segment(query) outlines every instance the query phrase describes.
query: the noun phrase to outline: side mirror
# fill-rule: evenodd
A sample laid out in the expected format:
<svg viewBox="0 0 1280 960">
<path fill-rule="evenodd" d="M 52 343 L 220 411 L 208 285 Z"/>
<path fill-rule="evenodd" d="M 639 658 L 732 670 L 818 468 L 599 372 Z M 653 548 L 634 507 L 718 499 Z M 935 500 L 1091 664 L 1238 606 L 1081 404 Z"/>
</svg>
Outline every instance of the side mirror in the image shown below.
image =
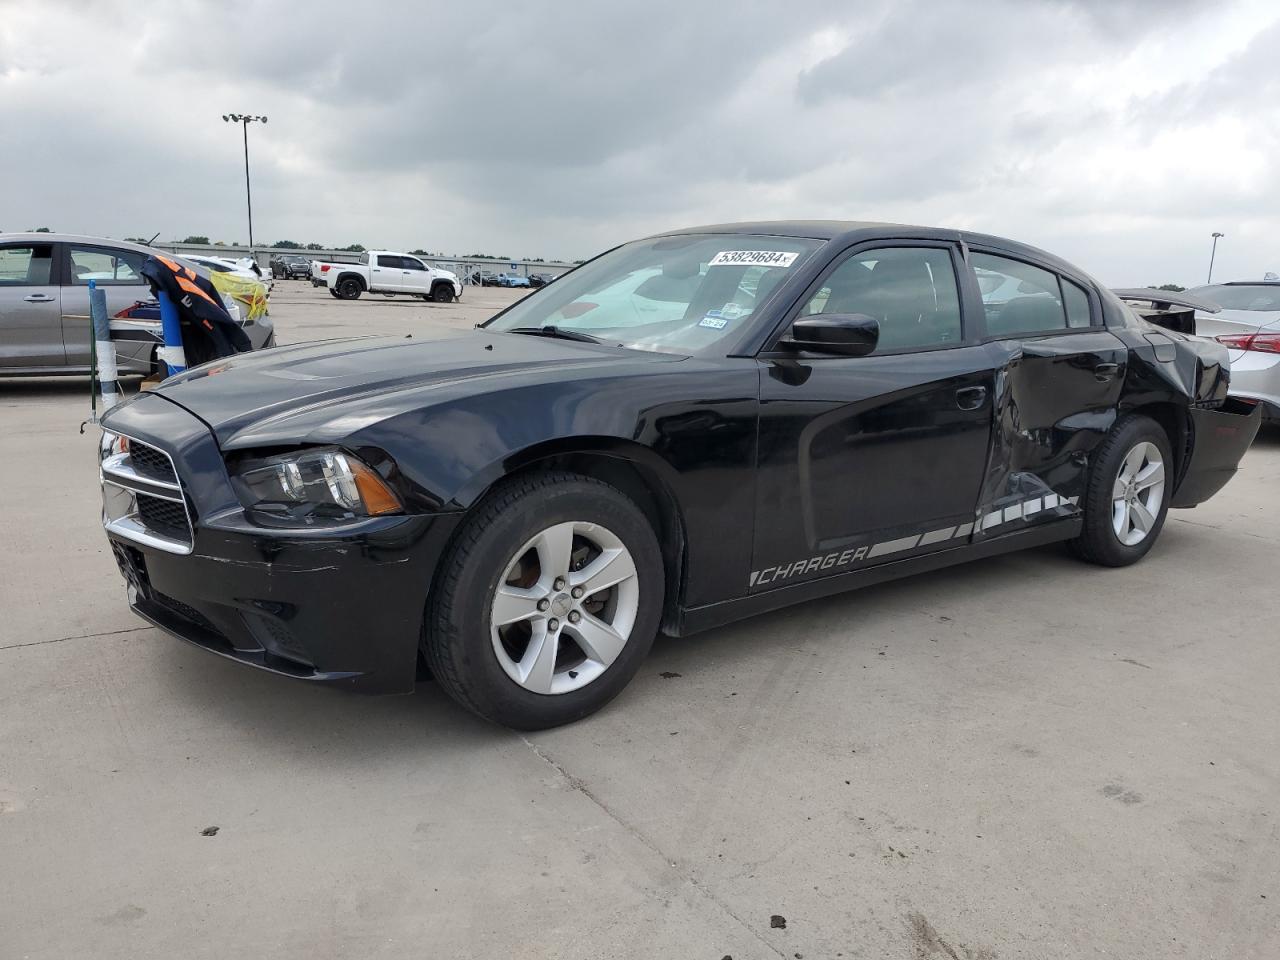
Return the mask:
<svg viewBox="0 0 1280 960">
<path fill-rule="evenodd" d="M 791 339 L 782 341 L 782 345 L 802 350 L 852 356 L 863 356 L 873 352 L 879 341 L 879 323 L 875 318 L 862 314 L 817 314 L 798 319 L 792 324 Z"/>
</svg>

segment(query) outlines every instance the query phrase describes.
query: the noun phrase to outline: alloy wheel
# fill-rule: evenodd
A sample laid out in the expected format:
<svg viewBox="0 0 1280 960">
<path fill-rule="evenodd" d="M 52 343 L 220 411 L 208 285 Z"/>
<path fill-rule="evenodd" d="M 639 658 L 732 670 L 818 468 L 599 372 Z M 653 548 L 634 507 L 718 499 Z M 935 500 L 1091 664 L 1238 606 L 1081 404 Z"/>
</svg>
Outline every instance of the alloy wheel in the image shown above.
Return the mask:
<svg viewBox="0 0 1280 960">
<path fill-rule="evenodd" d="M 490 627 L 493 649 L 502 668 L 513 681 L 533 693 L 552 695 L 576 691 L 598 679 L 621 654 L 629 639 L 639 611 L 639 585 L 635 562 L 621 539 L 600 524 L 573 521 L 556 524 L 535 535 L 516 552 L 500 580 L 491 604 Z"/>
<path fill-rule="evenodd" d="M 1145 540 L 1156 524 L 1163 503 L 1165 486 L 1165 467 L 1159 447 L 1148 441 L 1142 441 L 1132 448 L 1122 462 L 1113 487 L 1113 506 L 1112 527 L 1119 541 L 1126 546 L 1135 546 Z"/>
</svg>

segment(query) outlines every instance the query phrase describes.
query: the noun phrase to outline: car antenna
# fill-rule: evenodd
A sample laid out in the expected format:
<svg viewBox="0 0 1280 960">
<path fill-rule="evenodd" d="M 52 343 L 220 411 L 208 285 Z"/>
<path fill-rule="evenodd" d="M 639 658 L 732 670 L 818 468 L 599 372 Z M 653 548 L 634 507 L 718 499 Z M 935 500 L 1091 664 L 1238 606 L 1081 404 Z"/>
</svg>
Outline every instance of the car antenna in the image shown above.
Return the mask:
<svg viewBox="0 0 1280 960">
<path fill-rule="evenodd" d="M 158 236 L 160 231 L 157 231 L 149 240 L 145 241 L 143 245 L 150 247 Z"/>
</svg>

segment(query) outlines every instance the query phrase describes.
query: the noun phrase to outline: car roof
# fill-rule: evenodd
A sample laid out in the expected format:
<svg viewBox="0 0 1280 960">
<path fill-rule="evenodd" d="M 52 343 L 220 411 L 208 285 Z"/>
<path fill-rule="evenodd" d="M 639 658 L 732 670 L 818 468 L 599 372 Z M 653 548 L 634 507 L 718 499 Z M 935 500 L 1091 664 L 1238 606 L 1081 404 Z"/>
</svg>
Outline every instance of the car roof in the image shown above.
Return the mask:
<svg viewBox="0 0 1280 960">
<path fill-rule="evenodd" d="M 729 234 L 756 235 L 811 239 L 835 242 L 842 247 L 869 240 L 892 239 L 918 239 L 957 242 L 993 248 L 1014 256 L 1022 256 L 1041 261 L 1063 272 L 1082 278 L 1089 277 L 1080 268 L 1040 248 L 998 236 L 954 229 L 873 221 L 811 220 L 785 220 L 781 221 L 751 221 L 697 226 L 659 233 L 650 238 L 699 234 Z"/>
<path fill-rule="evenodd" d="M 108 245 L 137 251 L 153 253 L 166 251 L 133 242 L 104 237 L 59 233 L 23 232 L 21 233 L 0 233 L 0 242 L 28 241 L 35 242 L 59 242 L 82 243 L 93 245 Z"/>
<path fill-rule="evenodd" d="M 1200 288 L 1211 286 L 1280 286 L 1280 280 L 1260 279 L 1262 280 L 1246 280 L 1224 281 L 1204 285 Z"/>
</svg>

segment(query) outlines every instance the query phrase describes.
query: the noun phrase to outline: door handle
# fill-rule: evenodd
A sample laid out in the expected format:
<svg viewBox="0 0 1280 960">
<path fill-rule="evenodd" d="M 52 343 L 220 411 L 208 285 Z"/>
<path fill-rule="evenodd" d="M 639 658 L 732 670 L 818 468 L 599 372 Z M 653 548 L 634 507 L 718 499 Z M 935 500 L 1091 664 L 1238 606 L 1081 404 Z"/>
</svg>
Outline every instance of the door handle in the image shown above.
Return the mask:
<svg viewBox="0 0 1280 960">
<path fill-rule="evenodd" d="M 1109 380 L 1119 372 L 1120 364 L 1113 362 L 1098 363 L 1094 368 L 1095 378 L 1100 382 L 1105 382 Z"/>
<path fill-rule="evenodd" d="M 32 294 L 23 298 L 25 302 L 38 303 L 46 303 L 53 302 L 55 298 L 46 294 Z"/>
<path fill-rule="evenodd" d="M 958 389 L 956 393 L 956 404 L 959 409 L 969 411 L 978 409 L 985 403 L 988 389 L 984 386 L 972 386 Z"/>
</svg>

